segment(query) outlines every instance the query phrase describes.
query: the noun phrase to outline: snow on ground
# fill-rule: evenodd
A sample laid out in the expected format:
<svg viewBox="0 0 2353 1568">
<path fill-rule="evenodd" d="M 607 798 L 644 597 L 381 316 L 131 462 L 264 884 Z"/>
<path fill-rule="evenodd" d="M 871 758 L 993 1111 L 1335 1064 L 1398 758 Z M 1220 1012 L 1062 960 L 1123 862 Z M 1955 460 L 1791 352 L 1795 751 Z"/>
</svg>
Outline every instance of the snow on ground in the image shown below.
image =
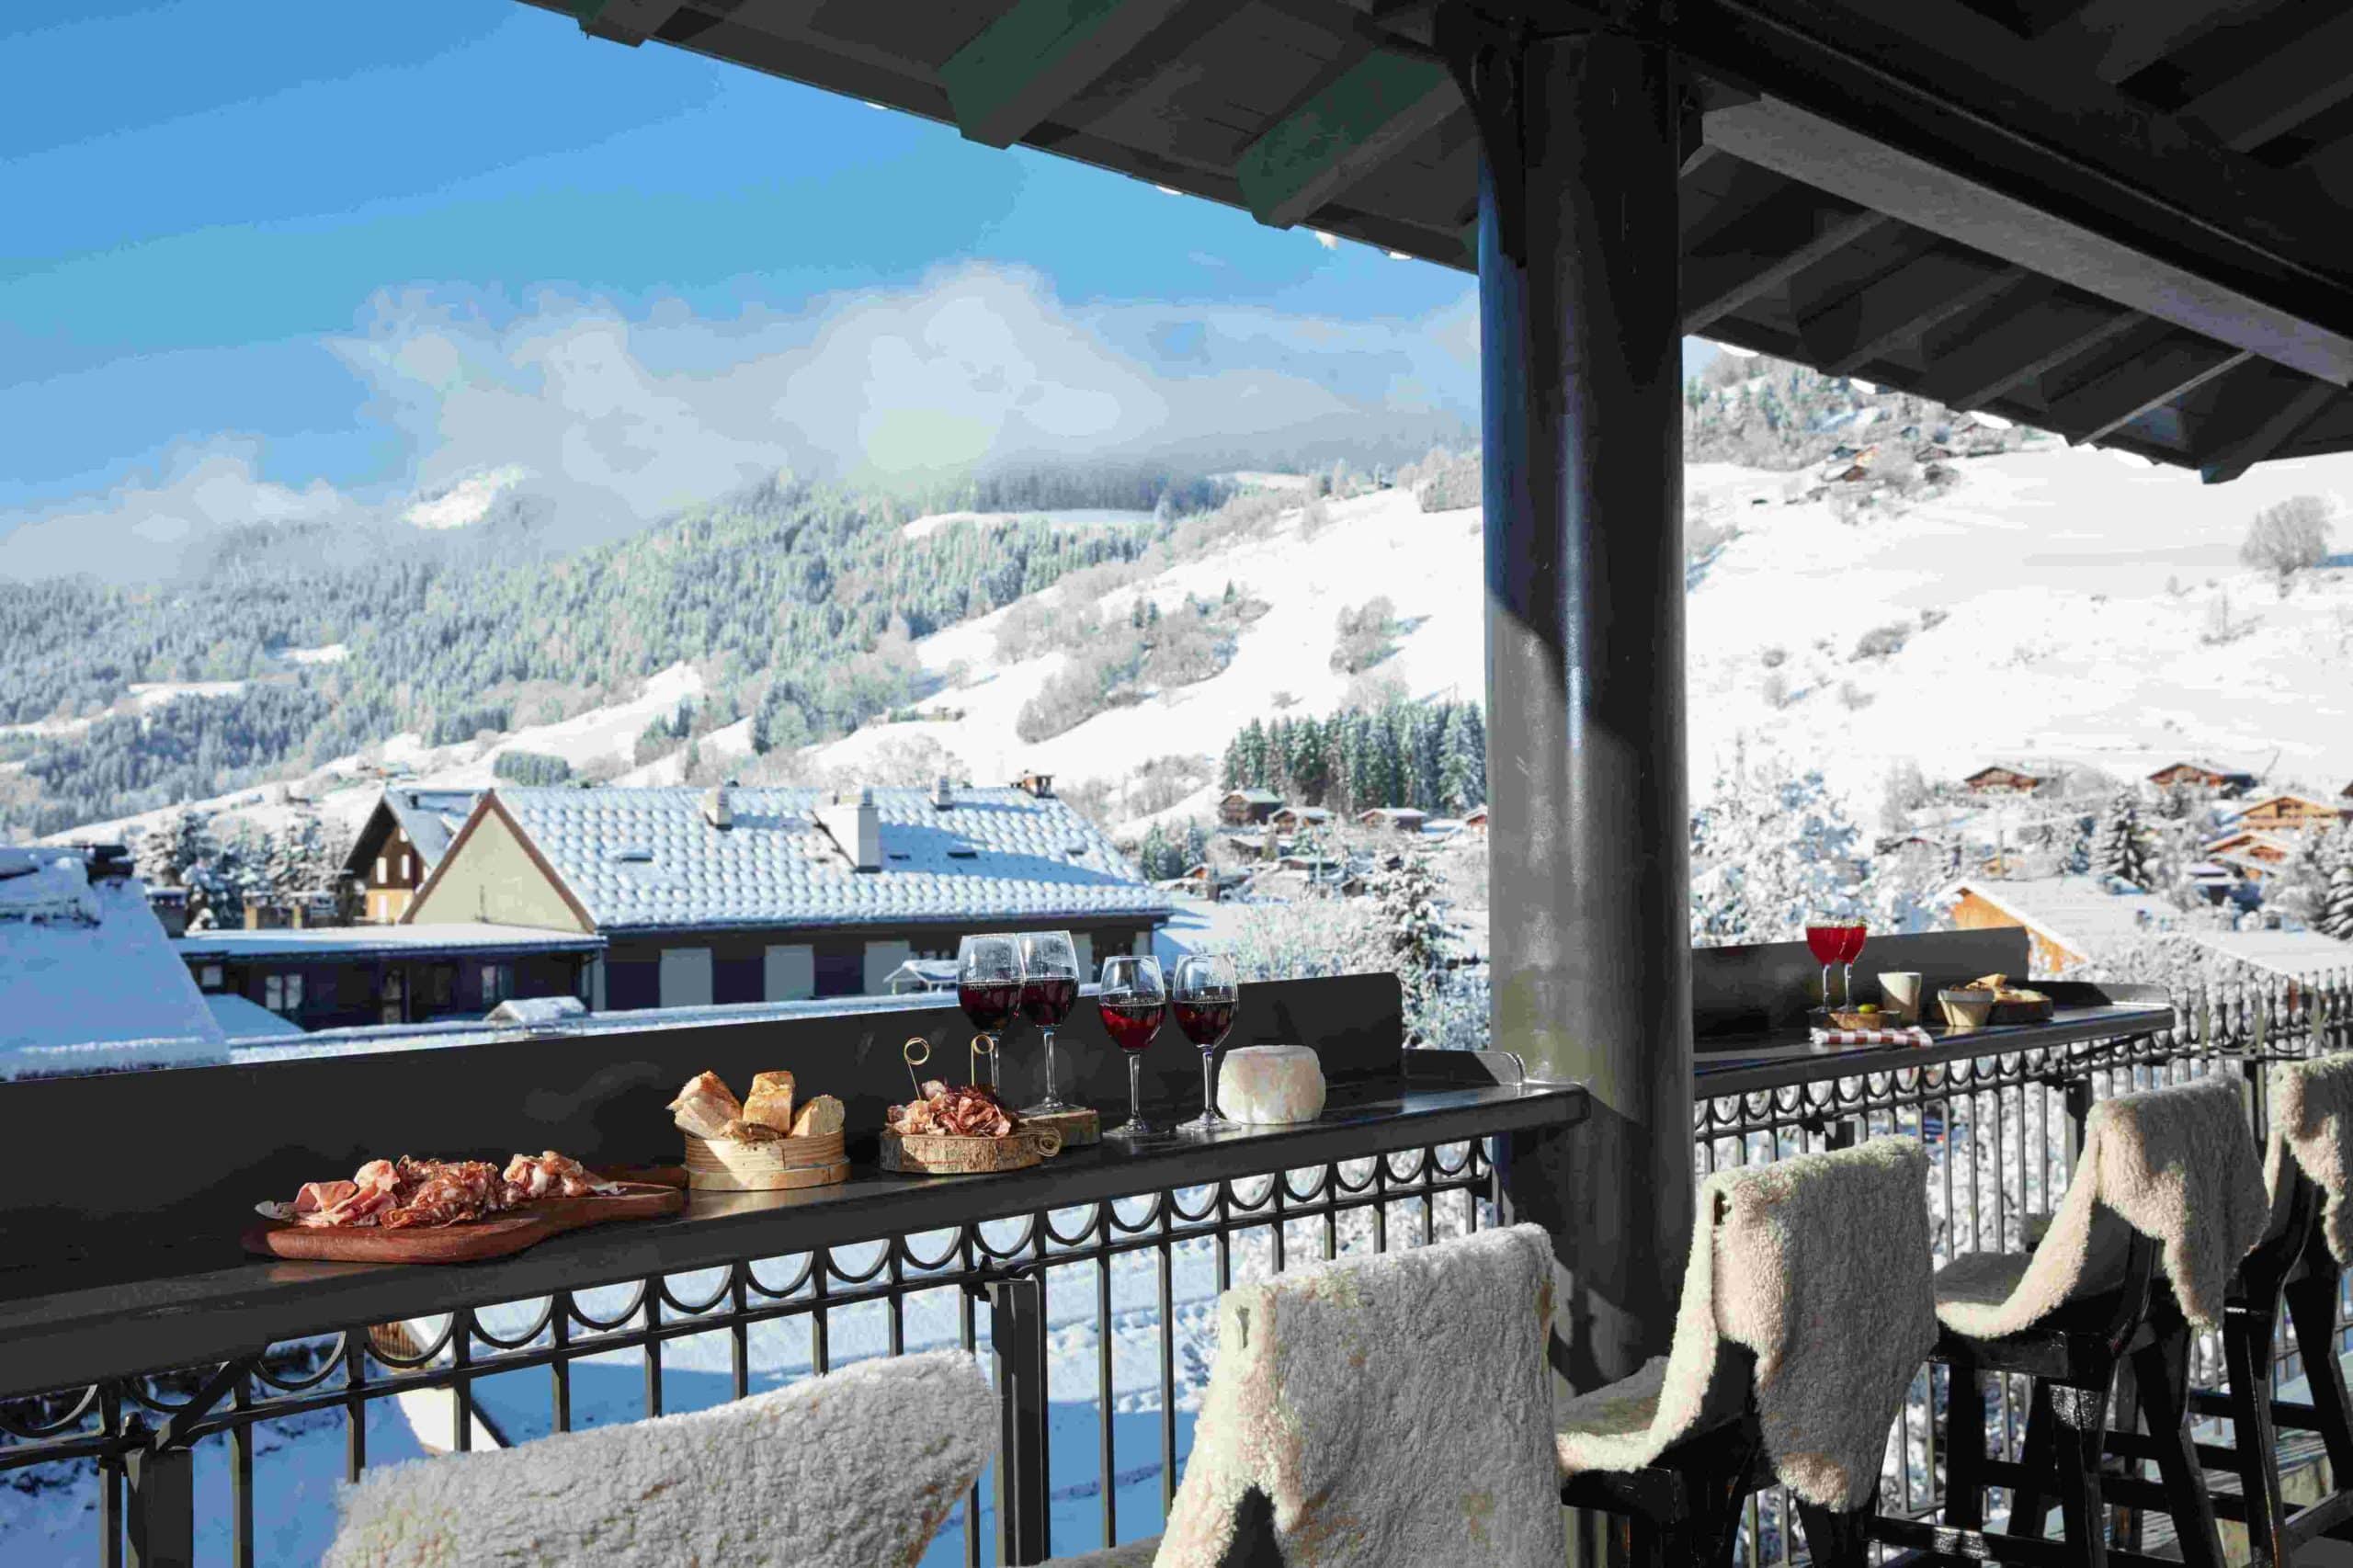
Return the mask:
<svg viewBox="0 0 2353 1568">
<path fill-rule="evenodd" d="M 409 760 L 415 785 L 444 788 L 487 788 L 496 782 L 494 767 L 497 756 L 511 750 L 555 756 L 571 764 L 576 773 L 593 763 L 632 763 L 635 740 L 654 719 L 670 717 L 682 703 L 699 698 L 706 687 L 695 668 L 684 663 L 672 665 L 649 677 L 637 696 L 551 723 L 529 726 L 507 733 L 485 748 L 470 744 L 418 753 Z"/>
<path fill-rule="evenodd" d="M 2353 571 L 2340 565 L 2306 574 L 2283 598 L 2273 579 L 2236 559 L 2248 520 L 2258 508 L 2302 493 L 2353 504 L 2353 457 L 2268 465 L 2223 488 L 2171 469 L 2132 469 L 2095 451 L 2051 448 L 1961 462 L 1958 488 L 1902 512 L 1843 522 L 1824 504 L 1786 502 L 1801 476 L 1701 463 L 1686 471 L 1689 511 L 1736 536 L 1694 573 L 1689 609 L 1691 766 L 1702 788 L 1740 735 L 1820 767 L 1852 806 L 1871 806 L 1891 767 L 1915 758 L 1932 778 L 1956 778 L 1995 759 L 2066 760 L 2129 778 L 2192 754 L 2335 788 L 2353 775 Z M 1172 611 L 1188 592 L 1216 597 L 1230 580 L 1271 605 L 1219 676 L 1111 711 L 1036 745 L 1017 739 L 1017 713 L 1061 664 L 1061 653 L 1000 665 L 994 639 L 1004 612 L 945 630 L 917 645 L 921 660 L 950 682 L 920 706 L 963 715 L 920 726 L 876 725 L 817 749 L 821 767 L 849 771 L 911 733 L 941 744 L 978 778 L 999 778 L 1033 767 L 1070 781 L 1124 777 L 1142 760 L 1175 751 L 1215 756 L 1250 719 L 1330 711 L 1353 685 L 1328 666 L 1337 613 L 1385 594 L 1406 626 L 1398 653 L 1372 672 L 1414 696 L 1479 697 L 1484 688 L 1482 562 L 1475 510 L 1423 515 L 1409 494 L 1391 490 L 1327 505 L 1332 520 L 1313 540 L 1301 540 L 1295 515 L 1270 533 L 1105 597 L 1107 613 L 1123 614 L 1138 591 Z M 1901 622 L 1908 637 L 1884 658 L 1857 653 L 1864 632 Z"/>
<path fill-rule="evenodd" d="M 745 719 L 721 728 L 699 738 L 695 747 L 698 756 L 706 762 L 722 762 L 748 758 L 754 755 L 751 738 L 752 720 Z M 686 782 L 687 748 L 683 747 L 618 777 L 616 783 L 635 786 L 667 786 Z"/>
<path fill-rule="evenodd" d="M 282 648 L 276 651 L 275 656 L 284 662 L 297 665 L 340 664 L 347 659 L 349 652 L 347 643 L 338 642 L 312 648 Z"/>
<path fill-rule="evenodd" d="M 1133 525 L 1151 521 L 1154 514 L 1147 510 L 1107 508 L 1070 508 L 1045 510 L 984 512 L 963 510 L 925 515 L 903 526 L 902 536 L 916 540 L 956 523 L 970 522 L 985 530 L 1011 522 L 1040 519 L 1058 529 L 1074 529 L 1096 526 Z"/>
</svg>

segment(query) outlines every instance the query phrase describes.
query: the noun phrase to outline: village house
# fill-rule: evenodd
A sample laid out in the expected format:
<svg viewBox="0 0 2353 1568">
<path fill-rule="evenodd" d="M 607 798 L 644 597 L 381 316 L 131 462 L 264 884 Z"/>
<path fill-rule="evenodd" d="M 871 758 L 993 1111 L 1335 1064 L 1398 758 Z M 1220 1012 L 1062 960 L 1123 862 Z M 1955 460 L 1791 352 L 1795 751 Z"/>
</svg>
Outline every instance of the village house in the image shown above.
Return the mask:
<svg viewBox="0 0 2353 1568">
<path fill-rule="evenodd" d="M 360 888 L 358 918 L 371 924 L 397 923 L 482 797 L 480 790 L 430 790 L 395 785 L 385 789 L 355 838 L 344 862 L 344 876 Z"/>
<path fill-rule="evenodd" d="M 1284 804 L 1282 798 L 1274 792 L 1261 789 L 1251 788 L 1229 790 L 1220 801 L 1220 819 L 1229 826 L 1256 825 L 1267 823 Z"/>
<path fill-rule="evenodd" d="M 2203 792 L 2233 799 L 2256 785 L 2255 775 L 2199 761 L 2177 761 L 2148 775 L 2147 783 L 2161 790 L 2180 790 Z"/>
<path fill-rule="evenodd" d="M 2037 774 L 2018 767 L 1993 765 L 1982 768 L 1965 778 L 1961 782 L 1972 793 L 1983 795 L 2029 795 L 2053 781 L 2049 776 Z"/>
<path fill-rule="evenodd" d="M 1489 822 L 1488 806 L 1482 802 L 1465 813 L 1461 820 L 1464 827 L 1483 832 L 1487 829 Z"/>
<path fill-rule="evenodd" d="M 2310 828 L 2331 826 L 2342 820 L 2345 810 L 2326 801 L 2290 792 L 2279 792 L 2251 802 L 2232 818 L 2232 830 L 2268 829 L 2296 832 Z"/>
<path fill-rule="evenodd" d="M 2230 869 L 2234 874 L 2247 881 L 2275 875 L 2298 852 L 2299 846 L 2290 831 L 2235 830 L 2205 845 L 2204 853 L 2209 861 Z"/>
<path fill-rule="evenodd" d="M 1357 819 L 1360 825 L 1387 828 L 1399 833 L 1419 834 L 1428 820 L 1427 813 L 1415 807 L 1374 807 L 1359 813 Z"/>
<path fill-rule="evenodd" d="M 241 999 L 260 1012 L 238 1011 L 247 1020 L 271 1016 L 302 1031 L 482 1017 L 505 1001 L 557 997 L 588 998 L 591 969 L 606 945 L 597 936 L 470 922 L 441 926 L 368 926 L 205 931 L 178 937 L 171 945 L 207 1000 Z M 251 1032 L 227 1022 L 229 1033 Z"/>
<path fill-rule="evenodd" d="M 1290 833 L 1321 827 L 1329 824 L 1335 814 L 1327 808 L 1303 805 L 1296 806 L 1286 804 L 1270 813 L 1267 820 L 1280 832 Z"/>
<path fill-rule="evenodd" d="M 1946 891 L 1950 926 L 1961 930 L 2021 927 L 2028 931 L 2034 974 L 2052 975 L 2086 964 L 2129 940 L 2174 929 L 2179 914 L 2154 895 L 2120 890 L 2096 877 L 2072 875 L 2012 881 L 1988 878 L 1962 880 Z"/>
<path fill-rule="evenodd" d="M 987 930 L 1070 929 L 1086 973 L 1110 952 L 1150 952 L 1153 932 L 1171 913 L 1167 897 L 1142 883 L 1106 836 L 1035 779 L 1031 788 L 876 789 L 842 800 L 813 789 L 503 788 L 484 794 L 415 894 L 404 925 L 490 924 L 603 937 L 606 948 L 591 968 L 585 1000 L 596 1012 L 880 994 L 909 959 L 952 959 L 962 936 Z"/>
</svg>

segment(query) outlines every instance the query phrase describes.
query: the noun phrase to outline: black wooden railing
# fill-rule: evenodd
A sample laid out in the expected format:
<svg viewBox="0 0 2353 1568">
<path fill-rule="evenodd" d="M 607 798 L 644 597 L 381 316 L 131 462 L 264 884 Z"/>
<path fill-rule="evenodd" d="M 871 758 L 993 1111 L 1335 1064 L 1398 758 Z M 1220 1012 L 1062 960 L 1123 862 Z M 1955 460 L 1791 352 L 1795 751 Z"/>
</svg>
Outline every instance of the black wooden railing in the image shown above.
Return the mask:
<svg viewBox="0 0 2353 1568">
<path fill-rule="evenodd" d="M 1022 1562 L 1154 1532 L 1190 1446 L 1189 1396 L 1204 1381 L 1218 1290 L 1305 1260 L 1423 1244 L 1495 1221 L 1495 1159 L 1530 1139 L 1575 1135 L 1581 1096 L 1499 1086 L 1493 1059 L 1408 1060 L 1398 1051 L 1394 982 L 1367 977 L 1249 988 L 1236 1040 L 1315 1038 L 1334 1083 L 1335 1113 L 1314 1128 L 1134 1155 L 1092 1151 L 1005 1178 L 928 1184 L 861 1173 L 847 1187 L 744 1200 L 739 1211 L 569 1236 L 498 1264 L 339 1275 L 224 1261 L 216 1234 L 199 1249 L 161 1245 L 184 1213 L 142 1233 L 129 1192 L 17 1194 L 6 1224 L 52 1260 L 1 1272 L 0 1556 L 11 1562 L 305 1562 L 332 1529 L 332 1483 L 425 1448 L 463 1449 L 710 1403 L 870 1357 L 953 1344 L 987 1350 L 1005 1398 L 1006 1461 L 957 1510 L 932 1562 Z M 1826 1062 L 1704 1075 L 1694 1108 L 1695 1155 L 1702 1171 L 1899 1131 L 1929 1145 L 1938 1254 L 2018 1244 L 2066 1184 L 2079 1117 L 2098 1096 L 2217 1071 L 2247 1072 L 2246 1058 L 2353 1049 L 2353 992 L 2336 979 L 2176 998 L 2177 1022 L 2024 1050 L 1987 1037 L 1983 1053 L 1857 1074 Z M 897 1040 L 911 1029 L 953 1032 L 952 1016 L 917 1005 L 877 1016 L 429 1052 L 406 1069 L 440 1084 L 403 1087 L 397 1057 L 282 1064 L 212 1080 L 210 1070 L 117 1078 L 105 1103 L 199 1186 L 242 1199 L 390 1142 L 381 1129 L 459 1084 L 535 1109 L 549 1142 L 622 1164 L 661 1153 L 611 1134 L 613 1110 L 707 1062 L 732 1078 L 779 1064 L 860 1102 L 886 1093 Z M 260 1094 L 249 1115 L 310 1119 L 303 1146 L 233 1162 L 199 1157 L 188 1109 Z M 1941 1466 L 1930 1417 L 1944 1397 L 1925 1374 L 1892 1449 L 1882 1506 L 1921 1516 L 1938 1506 Z M 0 1162 L 43 1157 L 43 1119 L 70 1118 L 94 1088 L 90 1082 L 0 1090 Z M 1752 1506 L 1742 1558 L 1754 1565 L 1803 1558 L 1779 1495 Z M 42 1205 L 124 1203 L 112 1223 L 143 1261 L 100 1250 Z M 1083 1093 L 1108 1104 L 1119 1063 L 1082 1037 L 1072 1050 Z M 1167 1106 L 1198 1090 L 1189 1053 L 1168 1050 L 1154 1093 Z M 2006 1390 L 1990 1412 L 1991 1436 L 2015 1445 L 2022 1414 Z M 488 1147 L 460 1109 L 429 1148 Z M 2275 1379 L 2299 1371 L 2283 1349 Z"/>
</svg>

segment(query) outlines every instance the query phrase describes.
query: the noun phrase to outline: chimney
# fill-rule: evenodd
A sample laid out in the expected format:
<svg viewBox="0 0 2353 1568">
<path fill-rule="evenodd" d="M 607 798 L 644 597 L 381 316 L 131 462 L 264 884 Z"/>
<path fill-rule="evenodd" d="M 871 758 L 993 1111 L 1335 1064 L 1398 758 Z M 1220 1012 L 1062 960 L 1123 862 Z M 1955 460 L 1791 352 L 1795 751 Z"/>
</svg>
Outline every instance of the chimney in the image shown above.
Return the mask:
<svg viewBox="0 0 2353 1568">
<path fill-rule="evenodd" d="M 703 816 L 711 827 L 723 831 L 732 828 L 733 820 L 730 795 L 726 786 L 714 786 L 705 792 L 702 804 Z"/>
<path fill-rule="evenodd" d="M 839 801 L 817 808 L 816 818 L 859 872 L 870 872 L 881 870 L 880 814 L 870 788 L 861 788 L 854 804 Z"/>
<path fill-rule="evenodd" d="M 949 810 L 954 806 L 951 779 L 948 775 L 942 774 L 937 778 L 932 796 L 932 804 L 938 810 Z"/>
<path fill-rule="evenodd" d="M 1016 781 L 1016 787 L 1038 799 L 1053 799 L 1052 775 L 1032 771 L 1026 771 Z"/>
</svg>

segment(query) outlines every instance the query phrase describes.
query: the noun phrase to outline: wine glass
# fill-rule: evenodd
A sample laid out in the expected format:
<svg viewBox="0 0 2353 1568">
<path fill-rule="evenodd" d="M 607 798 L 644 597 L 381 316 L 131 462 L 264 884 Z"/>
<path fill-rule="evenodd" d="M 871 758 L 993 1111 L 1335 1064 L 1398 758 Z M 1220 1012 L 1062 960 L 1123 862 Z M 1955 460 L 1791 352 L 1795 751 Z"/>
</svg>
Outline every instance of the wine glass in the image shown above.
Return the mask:
<svg viewBox="0 0 2353 1568">
<path fill-rule="evenodd" d="M 1841 923 L 1840 960 L 1843 970 L 1843 986 L 1847 1006 L 1853 1006 L 1852 972 L 1854 962 L 1862 955 L 1868 937 L 1867 922 L 1857 917 Z"/>
<path fill-rule="evenodd" d="M 1073 1108 L 1057 1093 L 1055 1076 L 1054 1035 L 1074 1007 L 1079 987 L 1079 971 L 1075 948 L 1067 931 L 1023 934 L 1017 940 L 1022 976 L 1018 1005 L 1021 1015 L 1042 1031 L 1045 1092 L 1040 1101 L 1024 1109 L 1023 1115 L 1047 1115 Z"/>
<path fill-rule="evenodd" d="M 1826 1010 L 1832 1006 L 1831 991 L 1832 970 L 1840 961 L 1846 938 L 1844 928 L 1838 921 L 1829 915 L 1818 915 L 1809 919 L 1805 928 L 1805 938 L 1812 956 L 1822 967 L 1822 991 L 1823 1007 Z"/>
<path fill-rule="evenodd" d="M 1104 960 L 1097 1006 L 1105 1029 L 1128 1060 L 1131 1093 L 1131 1119 L 1105 1136 L 1134 1141 L 1157 1135 L 1160 1130 L 1144 1119 L 1141 1100 L 1141 1057 L 1162 1024 L 1167 1003 L 1167 988 L 1158 961 L 1152 957 L 1117 956 Z"/>
<path fill-rule="evenodd" d="M 1214 1051 L 1232 1028 L 1238 1000 L 1238 985 L 1233 960 L 1222 955 L 1196 954 L 1180 959 L 1169 983 L 1170 1004 L 1180 1031 L 1201 1051 L 1204 1103 L 1200 1116 L 1177 1127 L 1178 1132 L 1207 1136 L 1228 1124 L 1214 1107 Z"/>
<path fill-rule="evenodd" d="M 1014 937 L 1006 934 L 986 934 L 963 937 L 959 949 L 957 987 L 959 1004 L 971 1024 L 988 1040 L 990 1086 L 995 1089 L 998 1080 L 997 1052 L 1003 1028 L 1012 1018 L 1019 1001 L 1023 974 L 1021 956 Z"/>
</svg>

